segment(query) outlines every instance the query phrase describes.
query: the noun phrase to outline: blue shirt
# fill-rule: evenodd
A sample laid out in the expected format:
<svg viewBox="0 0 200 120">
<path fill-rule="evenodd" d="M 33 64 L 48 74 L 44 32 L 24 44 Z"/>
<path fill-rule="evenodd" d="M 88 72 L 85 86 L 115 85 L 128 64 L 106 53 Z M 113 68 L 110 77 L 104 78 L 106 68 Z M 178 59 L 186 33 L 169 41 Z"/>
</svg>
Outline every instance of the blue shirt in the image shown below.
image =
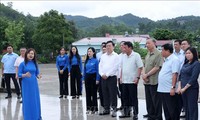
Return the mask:
<svg viewBox="0 0 200 120">
<path fill-rule="evenodd" d="M 60 56 L 62 55 L 57 56 L 56 61 L 56 66 L 58 70 L 59 72 L 60 70 L 60 66 L 64 66 L 65 67 L 61 70 L 65 70 L 68 69 L 69 71 L 69 59 L 68 55 L 64 54 L 66 55 Z"/>
<path fill-rule="evenodd" d="M 178 58 L 173 54 L 172 54 L 166 58 L 159 73 L 158 78 L 158 86 L 157 91 L 163 93 L 170 93 L 170 92 L 172 85 L 172 77 L 173 73 L 178 73 L 180 68 L 180 62 Z"/>
<path fill-rule="evenodd" d="M 78 60 L 76 56 L 74 55 L 73 55 L 69 69 L 70 72 L 72 65 L 79 65 L 81 73 L 82 73 L 82 60 L 80 55 L 80 62 L 78 64 Z"/>
<path fill-rule="evenodd" d="M 2 59 L 1 61 L 4 65 L 4 69 L 3 73 L 8 73 L 15 74 L 16 70 L 15 72 L 15 68 L 14 64 L 16 59 L 17 59 L 18 55 L 16 53 L 12 52 L 13 53 L 8 54 L 10 53 L 5 54 Z"/>
<path fill-rule="evenodd" d="M 180 75 L 180 79 L 179 79 L 181 82 L 181 86 L 182 88 L 186 86 L 186 84 L 190 84 L 191 86 L 188 88 L 197 88 L 199 87 L 198 82 L 198 78 L 200 71 L 200 63 L 197 61 L 193 62 L 192 64 L 188 63 L 184 64 L 182 67 Z"/>
<path fill-rule="evenodd" d="M 98 67 L 99 63 L 97 59 L 95 58 L 92 58 L 88 59 L 88 60 L 84 68 L 84 78 L 87 72 L 89 74 L 94 74 L 95 72 L 96 76 L 96 80 L 99 80 L 100 78 L 98 70 Z"/>
<path fill-rule="evenodd" d="M 175 52 L 175 49 L 173 53 L 179 60 L 180 62 L 180 70 L 183 65 L 185 60 L 185 54 L 183 50 L 182 49 L 178 52 L 180 53 Z M 179 71 L 179 73 L 180 73 L 180 72 Z"/>
</svg>

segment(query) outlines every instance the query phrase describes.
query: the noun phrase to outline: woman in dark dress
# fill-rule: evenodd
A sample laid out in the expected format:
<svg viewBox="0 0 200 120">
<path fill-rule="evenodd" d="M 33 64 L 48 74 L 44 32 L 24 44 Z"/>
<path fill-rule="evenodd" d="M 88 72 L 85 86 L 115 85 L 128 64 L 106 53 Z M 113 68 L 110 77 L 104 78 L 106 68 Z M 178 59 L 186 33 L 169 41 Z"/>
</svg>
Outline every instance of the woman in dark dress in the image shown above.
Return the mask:
<svg viewBox="0 0 200 120">
<path fill-rule="evenodd" d="M 56 61 L 56 65 L 58 72 L 59 77 L 60 93 L 60 97 L 58 98 L 63 98 L 63 94 L 64 95 L 65 95 L 64 97 L 67 98 L 68 92 L 68 75 L 69 61 L 68 54 L 67 56 L 66 51 L 64 47 L 61 47 L 60 51 L 60 55 L 57 56 Z"/>
<path fill-rule="evenodd" d="M 186 58 L 185 61 L 184 65 L 183 65 L 181 70 L 180 75 L 178 91 L 179 95 L 181 93 L 184 99 L 185 105 L 186 116 L 186 120 L 198 120 L 198 95 L 199 89 L 198 78 L 200 71 L 200 64 L 198 60 L 197 53 L 197 52 L 195 48 L 188 48 L 185 53 Z"/>
<path fill-rule="evenodd" d="M 22 109 L 23 111 L 24 120 L 41 120 L 41 111 L 39 89 L 37 79 L 38 77 L 39 79 L 41 78 L 36 60 L 36 53 L 34 49 L 31 48 L 27 50 L 25 54 L 25 58 L 24 62 L 21 63 L 19 67 L 18 75 L 21 79 L 22 78 L 22 88 L 23 97 L 22 95 L 23 101 L 22 103 L 23 107 Z"/>
<path fill-rule="evenodd" d="M 69 68 L 70 74 L 69 72 L 70 77 L 71 89 L 71 93 L 72 99 L 75 99 L 77 97 L 78 100 L 79 98 L 79 96 L 83 94 L 81 92 L 82 84 L 82 80 L 81 82 L 82 74 L 82 60 L 80 54 L 79 56 L 78 50 L 76 46 L 71 46 L 69 58 Z"/>
</svg>

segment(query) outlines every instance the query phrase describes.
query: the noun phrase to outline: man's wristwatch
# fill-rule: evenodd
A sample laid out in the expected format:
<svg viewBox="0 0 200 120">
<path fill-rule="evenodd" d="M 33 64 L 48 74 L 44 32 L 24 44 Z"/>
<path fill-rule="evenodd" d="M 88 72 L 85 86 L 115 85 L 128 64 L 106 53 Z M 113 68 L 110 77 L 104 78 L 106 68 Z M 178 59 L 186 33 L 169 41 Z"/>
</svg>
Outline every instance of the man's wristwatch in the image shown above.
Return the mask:
<svg viewBox="0 0 200 120">
<path fill-rule="evenodd" d="M 137 77 L 139 81 L 140 78 L 141 77 Z"/>
<path fill-rule="evenodd" d="M 170 87 L 173 89 L 175 89 L 175 86 Z"/>
</svg>

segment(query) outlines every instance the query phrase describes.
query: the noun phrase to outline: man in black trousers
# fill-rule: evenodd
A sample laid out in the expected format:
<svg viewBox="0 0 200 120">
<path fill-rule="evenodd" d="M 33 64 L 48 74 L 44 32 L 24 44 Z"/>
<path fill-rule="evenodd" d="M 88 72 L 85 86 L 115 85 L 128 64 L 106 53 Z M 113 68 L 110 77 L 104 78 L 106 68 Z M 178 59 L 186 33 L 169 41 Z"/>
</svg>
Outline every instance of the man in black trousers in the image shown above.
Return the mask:
<svg viewBox="0 0 200 120">
<path fill-rule="evenodd" d="M 18 56 L 17 54 L 13 52 L 13 47 L 12 45 L 8 45 L 7 48 L 7 54 L 4 55 L 1 61 L 2 63 L 2 77 L 4 74 L 5 78 L 6 87 L 8 94 L 5 98 L 6 99 L 10 98 L 12 97 L 11 92 L 10 79 L 12 78 L 15 88 L 17 96 L 18 99 L 22 98 L 20 96 L 20 91 L 18 83 L 16 78 L 15 77 L 16 74 L 15 75 L 15 71 L 16 73 L 14 64 Z"/>
<path fill-rule="evenodd" d="M 113 51 L 114 49 L 114 45 L 113 41 L 108 41 L 106 44 L 106 53 L 101 56 L 101 59 L 99 65 L 99 73 L 102 78 L 101 84 L 104 102 L 104 108 L 105 110 L 99 115 L 105 115 L 110 114 L 110 108 L 111 106 L 113 110 L 112 114 L 112 117 L 116 117 L 117 101 L 117 78 L 119 66 L 119 61 L 118 54 Z"/>
</svg>

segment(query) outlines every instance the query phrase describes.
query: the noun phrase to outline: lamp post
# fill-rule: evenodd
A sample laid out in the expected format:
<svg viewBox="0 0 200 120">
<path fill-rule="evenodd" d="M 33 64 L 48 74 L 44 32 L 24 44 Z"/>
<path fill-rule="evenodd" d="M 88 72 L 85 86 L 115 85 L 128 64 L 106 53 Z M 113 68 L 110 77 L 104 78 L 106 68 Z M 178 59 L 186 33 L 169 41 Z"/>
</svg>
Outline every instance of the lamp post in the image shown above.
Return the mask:
<svg viewBox="0 0 200 120">
<path fill-rule="evenodd" d="M 64 32 L 63 34 L 63 48 L 64 46 Z"/>
</svg>

